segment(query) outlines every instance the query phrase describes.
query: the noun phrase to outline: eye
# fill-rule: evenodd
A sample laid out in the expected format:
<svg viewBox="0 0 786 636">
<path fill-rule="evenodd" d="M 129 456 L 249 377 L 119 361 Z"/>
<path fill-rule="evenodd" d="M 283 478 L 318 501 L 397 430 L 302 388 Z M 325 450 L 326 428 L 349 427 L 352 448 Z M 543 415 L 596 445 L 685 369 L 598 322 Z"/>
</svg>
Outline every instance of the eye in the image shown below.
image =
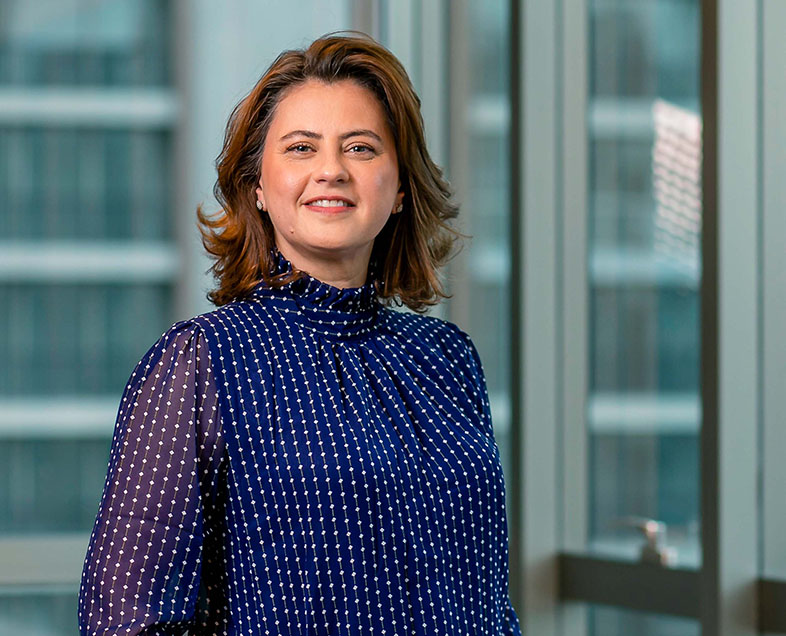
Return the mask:
<svg viewBox="0 0 786 636">
<path fill-rule="evenodd" d="M 348 150 L 354 154 L 374 154 L 374 149 L 370 146 L 366 144 L 356 143 L 349 146 Z"/>
<path fill-rule="evenodd" d="M 297 143 L 287 148 L 287 152 L 293 152 L 299 154 L 303 154 L 308 152 L 313 149 L 309 144 L 303 143 Z"/>
</svg>

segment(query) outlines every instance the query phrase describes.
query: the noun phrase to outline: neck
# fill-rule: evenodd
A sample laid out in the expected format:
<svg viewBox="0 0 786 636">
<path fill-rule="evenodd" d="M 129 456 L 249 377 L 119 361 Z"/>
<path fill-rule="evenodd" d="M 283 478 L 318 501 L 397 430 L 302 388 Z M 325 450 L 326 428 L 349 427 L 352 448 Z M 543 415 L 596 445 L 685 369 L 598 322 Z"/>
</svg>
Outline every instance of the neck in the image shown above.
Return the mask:
<svg viewBox="0 0 786 636">
<path fill-rule="evenodd" d="M 322 282 L 339 289 L 355 288 L 363 286 L 367 279 L 370 256 L 370 248 L 366 253 L 360 252 L 352 254 L 331 255 L 315 254 L 298 250 L 287 244 L 279 242 L 278 248 L 284 258 L 292 264 L 293 268 L 306 272 L 312 277 Z"/>
</svg>

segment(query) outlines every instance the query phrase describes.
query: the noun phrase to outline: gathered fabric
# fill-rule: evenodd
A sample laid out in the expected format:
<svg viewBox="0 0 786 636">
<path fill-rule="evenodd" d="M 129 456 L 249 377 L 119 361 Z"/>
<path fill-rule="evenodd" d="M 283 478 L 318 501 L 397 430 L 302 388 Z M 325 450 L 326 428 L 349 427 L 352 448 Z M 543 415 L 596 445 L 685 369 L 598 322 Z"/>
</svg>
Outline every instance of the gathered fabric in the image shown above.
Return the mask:
<svg viewBox="0 0 786 636">
<path fill-rule="evenodd" d="M 200 634 L 320 636 L 379 635 L 511 636 L 522 633 L 508 595 L 508 545 L 504 481 L 480 359 L 469 336 L 452 323 L 432 317 L 393 310 L 379 303 L 371 276 L 361 288 L 338 289 L 307 275 L 276 290 L 261 282 L 249 296 L 172 326 L 146 353 L 134 370 L 123 394 L 113 436 L 107 478 L 85 561 L 79 600 L 81 634 Z M 290 272 L 293 266 L 276 250 L 276 273 Z"/>
</svg>

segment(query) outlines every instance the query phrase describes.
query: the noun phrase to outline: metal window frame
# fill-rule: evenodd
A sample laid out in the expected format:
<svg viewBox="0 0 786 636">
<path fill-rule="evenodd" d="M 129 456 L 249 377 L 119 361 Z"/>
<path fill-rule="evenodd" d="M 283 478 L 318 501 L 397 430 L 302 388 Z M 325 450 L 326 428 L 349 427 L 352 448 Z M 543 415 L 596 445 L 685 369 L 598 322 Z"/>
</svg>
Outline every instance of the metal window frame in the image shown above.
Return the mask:
<svg viewBox="0 0 786 636">
<path fill-rule="evenodd" d="M 759 598 L 759 631 L 769 633 L 786 633 L 786 613 L 783 612 L 786 607 L 786 581 L 777 581 L 764 579 L 759 582 L 757 593 Z"/>
<path fill-rule="evenodd" d="M 761 570 L 764 577 L 758 585 L 759 627 L 762 632 L 786 633 L 786 508 L 783 501 L 783 485 L 786 481 L 786 464 L 783 460 L 783 450 L 786 446 L 786 429 L 783 425 L 783 414 L 786 410 L 786 341 L 782 334 L 786 318 L 786 295 L 783 284 L 786 267 L 786 252 L 783 248 L 786 237 L 786 182 L 783 178 L 783 170 L 786 165 L 786 121 L 782 115 L 786 110 L 786 76 L 783 72 L 783 64 L 786 59 L 786 42 L 782 35 L 786 20 L 786 2 L 762 2 L 759 7 L 761 77 L 760 123 L 761 143 L 761 220 L 760 229 L 762 274 L 760 298 L 761 306 L 761 458 Z"/>
<path fill-rule="evenodd" d="M 513 476 L 510 481 L 514 510 L 511 526 L 511 596 L 520 613 L 523 633 L 581 635 L 587 632 L 586 610 L 582 605 L 562 603 L 559 586 L 562 569 L 559 552 L 566 547 L 582 549 L 586 539 L 586 357 L 587 276 L 586 241 L 586 133 L 587 73 L 584 65 L 587 37 L 585 0 L 562 0 L 558 4 L 530 0 L 511 1 L 511 137 L 516 141 L 511 154 L 511 327 Z"/>
<path fill-rule="evenodd" d="M 702 381 L 704 416 L 701 437 L 702 547 L 703 551 L 701 621 L 703 635 L 740 636 L 758 633 L 756 581 L 759 573 L 759 501 L 758 464 L 760 409 L 760 241 L 760 216 L 759 41 L 759 0 L 719 0 L 703 2 L 703 78 L 704 146 L 703 178 L 704 204 L 702 312 Z"/>
<path fill-rule="evenodd" d="M 520 613 L 521 631 L 545 636 L 558 634 L 557 606 L 558 564 L 555 557 L 559 548 L 558 474 L 560 362 L 555 354 L 558 349 L 559 259 L 560 244 L 559 142 L 561 78 L 557 3 L 523 0 L 511 5 L 513 31 L 511 41 L 514 75 L 511 79 L 512 120 L 519 153 L 512 158 L 511 234 L 512 238 L 512 331 L 514 376 L 512 383 L 513 445 L 515 473 L 512 485 L 515 504 L 512 527 L 511 564 L 513 600 Z"/>
<path fill-rule="evenodd" d="M 782 71 L 786 58 L 786 41 L 783 37 L 783 30 L 786 26 L 786 2 L 764 2 L 761 8 L 762 48 L 762 131 L 766 131 L 762 140 L 762 288 L 761 292 L 762 314 L 762 437 L 763 573 L 766 578 L 776 577 L 786 580 L 786 506 L 783 499 L 783 486 L 786 482 L 786 464 L 783 460 L 783 453 L 786 448 L 786 428 L 783 424 L 783 415 L 786 411 L 786 340 L 783 336 L 783 326 L 786 322 L 786 294 L 783 289 L 786 272 L 786 252 L 783 248 L 786 237 L 786 181 L 783 176 L 786 165 L 786 121 L 783 115 L 786 110 L 786 74 Z"/>
<path fill-rule="evenodd" d="M 512 128 L 520 146 L 512 152 L 512 325 L 513 377 L 512 416 L 516 471 L 511 482 L 515 510 L 511 541 L 511 586 L 526 632 L 572 636 L 587 632 L 585 602 L 699 619 L 704 635 L 739 636 L 766 631 L 786 631 L 786 582 L 759 576 L 773 556 L 786 554 L 781 484 L 786 481 L 782 450 L 786 442 L 781 416 L 785 409 L 786 343 L 780 333 L 786 318 L 786 296 L 783 292 L 786 182 L 778 172 L 786 163 L 786 77 L 781 73 L 786 47 L 781 35 L 786 19 L 786 5 L 755 0 L 702 0 L 702 74 L 704 221 L 702 252 L 702 392 L 701 473 L 704 565 L 701 570 L 659 569 L 646 565 L 616 562 L 581 554 L 586 544 L 587 233 L 587 0 L 561 0 L 556 11 L 532 0 L 512 0 Z M 559 604 L 550 598 L 556 561 Z M 546 324 L 548 317 L 560 320 L 556 336 Z M 558 493 L 548 490 L 548 474 L 559 484 Z M 549 283 L 557 289 L 556 296 L 542 292 Z M 558 430 L 557 449 L 548 430 Z M 560 78 L 556 89 L 546 76 Z"/>
<path fill-rule="evenodd" d="M 566 601 L 575 600 L 597 604 L 616 605 L 643 612 L 659 613 L 688 618 L 699 618 L 700 597 L 700 573 L 696 570 L 681 568 L 664 568 L 580 555 L 562 553 L 559 560 L 560 572 L 560 598 Z"/>
</svg>

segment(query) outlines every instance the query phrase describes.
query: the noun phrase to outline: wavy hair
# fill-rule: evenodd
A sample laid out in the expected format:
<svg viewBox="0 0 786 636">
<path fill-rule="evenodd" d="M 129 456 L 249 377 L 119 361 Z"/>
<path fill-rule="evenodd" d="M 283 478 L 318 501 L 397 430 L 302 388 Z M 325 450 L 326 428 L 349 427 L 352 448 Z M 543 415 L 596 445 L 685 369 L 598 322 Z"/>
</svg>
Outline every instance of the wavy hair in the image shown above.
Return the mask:
<svg viewBox="0 0 786 636">
<path fill-rule="evenodd" d="M 351 80 L 372 91 L 382 105 L 396 143 L 401 185 L 404 195 L 402 212 L 391 216 L 374 241 L 371 257 L 375 274 L 374 283 L 379 299 L 386 304 L 397 303 L 419 312 L 447 297 L 438 276 L 438 270 L 452 255 L 455 241 L 462 235 L 447 223 L 458 214 L 458 207 L 452 203 L 449 185 L 427 152 L 420 102 L 402 65 L 392 53 L 365 34 L 353 32 L 321 36 L 306 48 L 281 53 L 245 98 L 234 108 L 226 128 L 223 147 L 216 163 L 218 176 L 213 191 L 222 209 L 212 218 L 199 206 L 197 213 L 203 245 L 215 261 L 210 269 L 219 286 L 207 295 L 215 305 L 222 305 L 247 295 L 261 280 L 271 287 L 279 287 L 305 275 L 296 269 L 285 275 L 275 275 L 273 258 L 275 245 L 273 226 L 267 214 L 257 210 L 255 190 L 259 180 L 264 143 L 277 107 L 289 89 L 312 79 L 328 83 Z"/>
</svg>

